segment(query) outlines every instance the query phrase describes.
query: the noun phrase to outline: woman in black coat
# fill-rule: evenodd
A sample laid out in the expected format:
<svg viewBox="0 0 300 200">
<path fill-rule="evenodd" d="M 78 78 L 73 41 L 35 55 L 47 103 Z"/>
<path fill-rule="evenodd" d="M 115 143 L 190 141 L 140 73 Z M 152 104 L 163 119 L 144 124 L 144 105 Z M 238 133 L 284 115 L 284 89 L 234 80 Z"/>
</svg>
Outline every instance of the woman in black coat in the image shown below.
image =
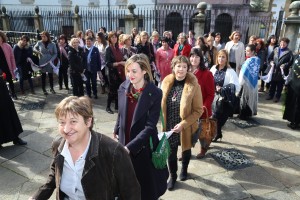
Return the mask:
<svg viewBox="0 0 300 200">
<path fill-rule="evenodd" d="M 6 85 L 5 78 L 6 75 L 3 74 L 1 68 L 0 71 L 0 147 L 1 149 L 3 143 L 5 143 L 13 141 L 13 144 L 20 145 L 25 145 L 28 143 L 19 138 L 19 136 L 23 131 L 21 124 L 19 119 L 13 102 L 10 96 Z"/>
<path fill-rule="evenodd" d="M 156 169 L 153 164 L 151 159 L 150 138 L 152 138 L 154 149 L 156 149 L 159 140 L 157 135 L 158 133 L 156 125 L 157 125 L 160 113 L 161 106 L 162 92 L 154 85 L 149 63 L 145 54 L 135 54 L 126 62 L 125 67 L 129 80 L 124 81 L 120 87 L 118 92 L 119 104 L 119 113 L 115 128 L 114 129 L 114 136 L 118 135 L 119 142 L 123 144 L 130 155 L 135 171 L 136 175 L 141 187 L 141 200 L 157 200 L 166 191 L 168 174 L 167 168 L 160 170 Z"/>
<path fill-rule="evenodd" d="M 68 57 L 70 69 L 70 73 L 73 83 L 73 95 L 75 96 L 79 96 L 79 97 L 84 95 L 83 85 L 83 81 L 82 76 L 84 72 L 83 57 L 83 52 L 82 48 L 79 47 L 79 39 L 77 38 L 72 38 L 70 42 L 69 52 L 68 53 Z"/>
<path fill-rule="evenodd" d="M 69 46 L 67 43 L 67 37 L 64 35 L 60 35 L 58 41 L 57 47 L 58 47 L 58 57 L 60 61 L 59 75 L 58 73 L 59 79 L 59 89 L 62 90 L 62 85 L 64 81 L 65 89 L 68 90 L 69 90 L 68 81 L 68 69 L 69 65 L 68 56 Z"/>
<path fill-rule="evenodd" d="M 270 89 L 269 92 L 269 96 L 265 99 L 267 100 L 271 100 L 275 97 L 274 101 L 275 103 L 279 101 L 281 96 L 282 91 L 284 86 L 284 81 L 285 83 L 283 76 L 287 76 L 289 72 L 289 70 L 293 62 L 293 56 L 292 51 L 288 49 L 288 45 L 290 40 L 287 38 L 281 38 L 280 41 L 280 46 L 275 48 L 273 52 L 271 54 L 268 59 L 269 62 L 273 62 L 274 64 L 274 68 L 271 81 Z M 281 69 L 282 67 L 283 69 L 284 74 L 282 74 Z"/>
</svg>

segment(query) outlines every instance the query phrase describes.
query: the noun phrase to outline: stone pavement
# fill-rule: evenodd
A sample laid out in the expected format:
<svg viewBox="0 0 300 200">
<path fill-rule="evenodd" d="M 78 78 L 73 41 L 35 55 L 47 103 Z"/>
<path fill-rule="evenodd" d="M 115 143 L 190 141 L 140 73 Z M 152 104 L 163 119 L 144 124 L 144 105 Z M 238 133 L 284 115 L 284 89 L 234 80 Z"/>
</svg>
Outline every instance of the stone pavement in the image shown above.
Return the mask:
<svg viewBox="0 0 300 200">
<path fill-rule="evenodd" d="M 212 144 L 206 158 L 201 160 L 195 159 L 195 155 L 199 152 L 199 143 L 192 150 L 193 156 L 189 166 L 189 179 L 184 182 L 178 181 L 173 192 L 167 191 L 161 199 L 166 200 L 193 200 L 218 199 L 231 200 L 238 199 L 257 200 L 264 199 L 275 200 L 279 199 L 286 200 L 300 200 L 300 131 L 290 129 L 286 126 L 287 122 L 282 120 L 282 104 L 265 101 L 265 94 L 260 94 L 259 113 L 254 119 L 261 125 L 244 128 L 240 128 L 230 121 L 225 125 L 222 142 Z M 52 157 L 50 147 L 52 140 L 57 134 L 57 123 L 54 116 L 54 109 L 57 103 L 68 95 L 66 90 L 59 91 L 56 86 L 57 94 L 45 96 L 37 89 L 36 95 L 18 96 L 19 100 L 14 102 L 24 129 L 21 137 L 29 143 L 25 146 L 15 146 L 11 143 L 3 144 L 4 148 L 0 149 L 0 200 L 25 200 L 32 194 L 45 182 L 49 169 L 49 165 Z M 234 148 L 239 150 L 254 162 L 252 166 L 236 170 L 226 170 L 212 158 L 211 153 L 228 148 Z M 110 136 L 116 119 L 117 115 L 111 115 L 105 112 L 106 95 L 99 95 L 99 100 L 94 100 L 95 130 Z M 42 109 L 31 110 L 23 109 L 26 103 L 45 103 Z M 55 199 L 54 194 L 50 199 Z"/>
</svg>

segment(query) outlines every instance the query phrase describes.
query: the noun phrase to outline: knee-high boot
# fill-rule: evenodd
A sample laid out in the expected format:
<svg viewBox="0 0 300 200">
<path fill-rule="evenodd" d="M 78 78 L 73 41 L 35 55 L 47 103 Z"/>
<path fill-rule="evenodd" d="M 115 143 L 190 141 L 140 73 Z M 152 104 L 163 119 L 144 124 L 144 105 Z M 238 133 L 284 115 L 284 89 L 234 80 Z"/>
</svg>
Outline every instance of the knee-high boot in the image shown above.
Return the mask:
<svg viewBox="0 0 300 200">
<path fill-rule="evenodd" d="M 169 190 L 173 190 L 177 177 L 177 168 L 178 170 L 177 160 L 171 160 L 173 161 L 168 160 L 168 164 L 170 176 L 170 178 L 167 184 L 167 189 Z"/>
<path fill-rule="evenodd" d="M 185 150 L 187 151 L 182 152 L 182 167 L 181 172 L 179 177 L 181 181 L 185 181 L 187 178 L 187 171 L 191 156 L 191 149 L 189 150 Z"/>
</svg>

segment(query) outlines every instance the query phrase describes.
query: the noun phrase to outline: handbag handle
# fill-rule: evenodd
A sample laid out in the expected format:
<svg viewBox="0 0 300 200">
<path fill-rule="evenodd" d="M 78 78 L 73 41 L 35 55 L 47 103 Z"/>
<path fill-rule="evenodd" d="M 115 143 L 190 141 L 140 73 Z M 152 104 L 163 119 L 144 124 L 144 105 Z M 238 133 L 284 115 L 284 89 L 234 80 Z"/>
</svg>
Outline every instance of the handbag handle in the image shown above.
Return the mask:
<svg viewBox="0 0 300 200">
<path fill-rule="evenodd" d="M 152 137 L 150 136 L 149 140 L 150 138 L 150 148 L 153 153 L 153 146 Z"/>
<path fill-rule="evenodd" d="M 206 115 L 206 119 L 205 119 L 207 123 L 209 121 L 208 112 L 207 108 L 204 106 L 203 107 L 204 111 Z"/>
</svg>

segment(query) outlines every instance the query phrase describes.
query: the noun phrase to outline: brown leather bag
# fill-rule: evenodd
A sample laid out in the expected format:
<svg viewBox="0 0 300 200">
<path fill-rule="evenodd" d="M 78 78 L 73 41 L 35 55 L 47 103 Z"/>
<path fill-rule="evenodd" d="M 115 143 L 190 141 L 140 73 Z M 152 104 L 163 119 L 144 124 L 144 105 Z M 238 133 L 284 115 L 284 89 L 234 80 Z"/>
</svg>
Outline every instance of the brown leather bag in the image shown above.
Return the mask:
<svg viewBox="0 0 300 200">
<path fill-rule="evenodd" d="M 201 119 L 200 122 L 199 126 L 201 126 L 201 133 L 199 137 L 200 140 L 204 140 L 209 144 L 216 135 L 217 131 L 217 120 L 213 118 L 209 118 L 208 115 L 207 107 L 203 106 L 204 112 L 206 112 L 207 119 Z"/>
</svg>

